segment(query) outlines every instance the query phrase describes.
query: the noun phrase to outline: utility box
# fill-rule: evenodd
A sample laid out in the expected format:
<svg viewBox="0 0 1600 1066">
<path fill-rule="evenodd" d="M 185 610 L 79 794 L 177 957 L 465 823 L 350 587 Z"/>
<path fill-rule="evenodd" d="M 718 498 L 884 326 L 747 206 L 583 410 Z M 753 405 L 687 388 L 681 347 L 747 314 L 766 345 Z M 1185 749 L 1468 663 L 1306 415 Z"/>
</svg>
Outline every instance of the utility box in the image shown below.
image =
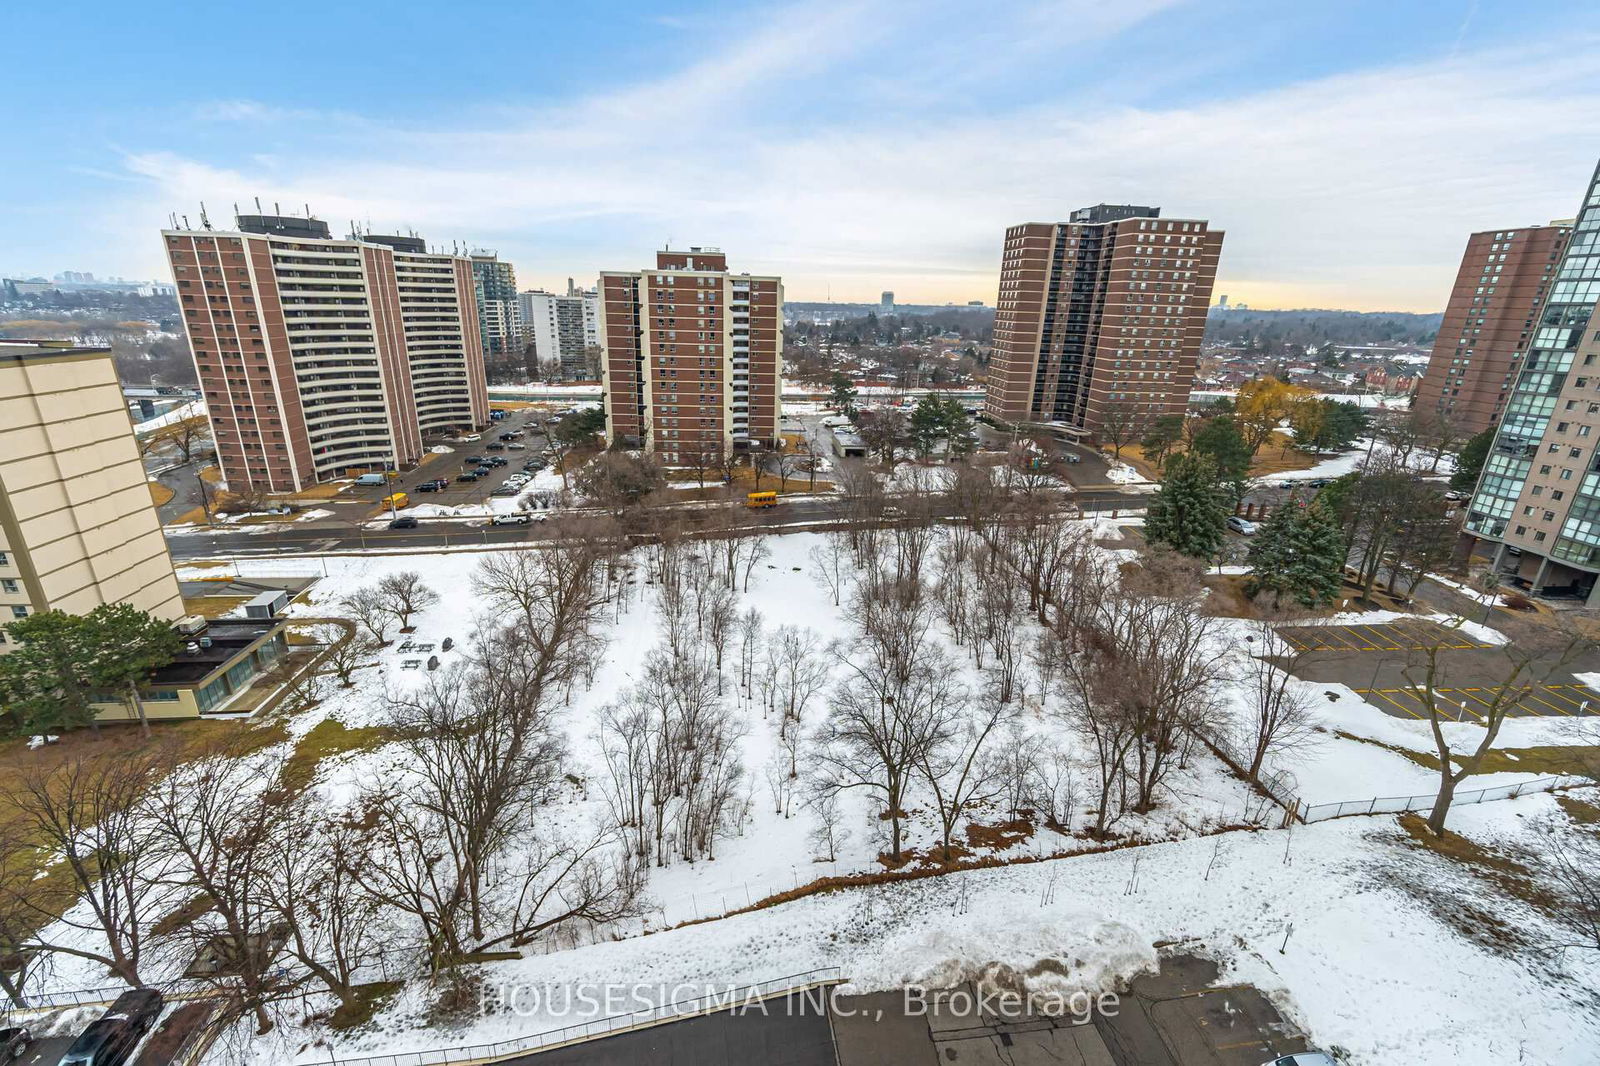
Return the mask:
<svg viewBox="0 0 1600 1066">
<path fill-rule="evenodd" d="M 258 619 L 268 619 L 277 617 L 288 604 L 289 598 L 287 591 L 278 590 L 262 592 L 246 603 L 244 608 L 246 617 Z"/>
</svg>

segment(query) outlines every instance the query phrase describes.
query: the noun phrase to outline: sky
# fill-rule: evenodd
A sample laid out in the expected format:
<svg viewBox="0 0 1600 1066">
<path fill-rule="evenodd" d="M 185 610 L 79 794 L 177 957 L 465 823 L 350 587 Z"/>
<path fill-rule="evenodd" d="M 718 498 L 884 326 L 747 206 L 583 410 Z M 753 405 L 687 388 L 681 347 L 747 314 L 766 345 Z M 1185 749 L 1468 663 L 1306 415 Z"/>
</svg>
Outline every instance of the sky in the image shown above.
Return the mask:
<svg viewBox="0 0 1600 1066">
<path fill-rule="evenodd" d="M 1064 220 L 1072 209 L 1100 202 L 1147 203 L 1226 231 L 1216 292 L 1252 306 L 1431 311 L 1443 308 L 1468 233 L 1573 216 L 1600 151 L 1600 6 L 1572 0 L 1011 0 L 869 0 L 784 3 L 563 3 L 528 0 L 276 0 L 272 3 L 85 0 L 6 7 L 5 162 L 0 165 L 0 273 L 27 276 L 75 269 L 134 278 L 167 278 L 158 232 L 173 214 L 229 225 L 234 207 L 311 211 L 343 235 L 353 221 L 377 231 L 417 231 L 435 246 L 490 247 L 515 264 L 524 289 L 650 265 L 657 247 L 721 246 L 734 270 L 783 275 L 789 300 L 873 301 L 890 289 L 901 303 L 994 302 L 1004 228 L 1018 222 Z"/>
</svg>

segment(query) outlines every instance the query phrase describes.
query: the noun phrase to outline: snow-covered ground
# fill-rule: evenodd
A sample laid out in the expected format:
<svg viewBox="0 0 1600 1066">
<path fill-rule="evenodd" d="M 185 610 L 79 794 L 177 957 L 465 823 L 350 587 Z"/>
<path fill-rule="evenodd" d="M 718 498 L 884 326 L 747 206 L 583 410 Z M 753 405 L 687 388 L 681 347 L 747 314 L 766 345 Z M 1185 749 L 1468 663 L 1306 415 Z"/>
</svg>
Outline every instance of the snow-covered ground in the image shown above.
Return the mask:
<svg viewBox="0 0 1600 1066">
<path fill-rule="evenodd" d="M 1545 918 L 1472 883 L 1443 860 L 1409 847 L 1391 819 L 1330 822 L 1292 830 L 1215 831 L 1252 820 L 1276 826 L 1282 819 L 1205 751 L 1191 754 L 1152 813 L 1124 817 L 1116 832 L 1155 845 L 832 893 L 694 926 L 666 929 L 690 919 L 719 916 L 821 876 L 880 871 L 883 826 L 869 797 L 846 794 L 843 841 L 829 862 L 818 858 L 813 811 L 797 803 L 780 811 L 763 771 L 781 756 L 773 721 L 729 680 L 728 705 L 742 722 L 747 815 L 711 861 L 678 862 L 650 871 L 650 911 L 611 940 L 481 966 L 486 982 L 566 989 L 618 982 L 741 985 L 834 964 L 862 991 L 920 980 L 943 985 L 987 961 L 1061 960 L 1072 980 L 1097 989 L 1152 964 L 1156 942 L 1178 940 L 1223 962 L 1223 981 L 1258 983 L 1320 1044 L 1345 1048 L 1352 1066 L 1406 1061 L 1498 1066 L 1511 1062 L 1579 1064 L 1600 1039 L 1600 1012 L 1582 990 L 1600 976 L 1600 965 L 1580 952 L 1510 953 L 1464 938 L 1407 885 L 1423 881 L 1452 901 L 1488 891 L 1496 909 L 1537 939 L 1554 940 Z M 392 699 L 428 676 L 417 664 L 432 654 L 457 659 L 488 608 L 472 593 L 472 574 L 485 553 L 278 557 L 241 562 L 241 576 L 322 576 L 291 616 L 324 617 L 350 592 L 396 572 L 416 570 L 441 596 L 403 640 L 435 646 L 427 652 L 382 648 L 346 689 L 287 723 L 295 740 L 330 718 L 352 728 L 389 721 Z M 1425 725 L 1389 717 L 1344 687 L 1300 682 L 1314 690 L 1320 732 L 1315 743 L 1286 760 L 1298 792 L 1310 803 L 1425 792 L 1437 782 L 1426 768 L 1379 746 L 1336 737 L 1338 731 L 1421 752 L 1432 749 Z M 638 679 L 646 652 L 659 641 L 657 604 L 640 554 L 626 595 L 612 605 L 605 658 L 589 687 L 575 691 L 563 717 L 577 783 L 542 812 L 547 821 L 578 831 L 606 817 L 599 787 L 598 711 Z M 738 607 L 762 611 L 768 632 L 781 624 L 810 629 L 825 644 L 851 634 L 811 555 L 825 534 L 775 535 Z M 576 1016 L 491 1014 L 451 1031 L 427 1027 L 424 987 L 411 985 L 366 1029 L 337 1036 L 332 1056 L 451 1046 L 501 1039 L 583 1020 Z M 396 773 L 405 756 L 394 746 L 327 758 L 314 785 L 338 801 Z M 1452 824 L 1487 838 L 1524 833 L 1524 817 L 1560 817 L 1548 796 L 1458 810 Z M 326 1062 L 330 1051 L 304 1047 L 316 1034 L 287 1026 L 252 1049 L 257 1063 Z M 1086 851 L 1095 842 L 1042 828 L 993 854 L 1013 860 Z M 1022 731 L 1072 750 L 1075 742 L 1032 693 L 1023 699 Z M 1505 727 L 1510 744 L 1559 743 L 1560 723 L 1517 718 Z M 927 850 L 938 838 L 927 797 L 918 797 L 908 815 L 909 846 Z M 1248 664 L 1247 622 L 1221 620 L 1214 638 L 1231 649 L 1237 678 Z M 51 979 L 55 988 L 103 984 L 91 966 L 64 965 Z M 1095 519 L 1083 526 L 1097 540 L 1120 536 L 1116 522 Z M 971 656 L 955 648 L 962 681 L 977 686 Z M 805 713 L 808 729 L 827 712 L 821 699 Z M 992 824 L 1005 813 L 985 806 L 975 820 Z M 1073 810 L 1076 825 L 1090 815 L 1082 797 Z M 1477 726 L 1449 727 L 1463 742 Z M 1015 638 L 1028 640 L 1032 623 L 1022 621 Z M 215 576 L 191 567 L 181 577 Z M 1236 685 L 1221 697 L 1244 699 Z M 437 650 L 449 636 L 458 650 Z"/>
<path fill-rule="evenodd" d="M 141 433 L 157 430 L 197 415 L 205 415 L 206 409 L 203 399 L 195 399 L 176 405 L 161 414 L 135 424 L 135 431 Z"/>
<path fill-rule="evenodd" d="M 1291 483 L 1316 478 L 1335 478 L 1357 471 L 1366 460 L 1370 451 L 1381 450 L 1383 445 L 1368 439 L 1362 439 L 1355 442 L 1352 450 L 1319 461 L 1310 468 L 1270 475 L 1266 480 L 1273 483 Z M 1417 473 L 1446 477 L 1455 471 L 1455 457 L 1447 453 L 1441 456 L 1436 464 L 1432 453 L 1419 449 L 1410 456 L 1408 466 Z"/>
</svg>

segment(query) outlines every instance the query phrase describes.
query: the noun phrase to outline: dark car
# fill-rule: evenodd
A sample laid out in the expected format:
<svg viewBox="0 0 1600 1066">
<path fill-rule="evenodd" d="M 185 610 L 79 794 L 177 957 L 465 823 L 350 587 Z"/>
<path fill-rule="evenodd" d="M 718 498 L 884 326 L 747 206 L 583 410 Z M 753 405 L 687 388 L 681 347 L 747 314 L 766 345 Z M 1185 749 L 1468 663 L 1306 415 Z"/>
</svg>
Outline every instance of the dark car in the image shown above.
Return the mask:
<svg viewBox="0 0 1600 1066">
<path fill-rule="evenodd" d="M 527 445 L 520 443 L 512 442 L 507 444 L 507 448 L 510 450 L 526 450 Z"/>
<path fill-rule="evenodd" d="M 505 448 L 505 444 L 496 442 L 497 443 L 491 443 L 485 446 L 485 451 L 503 451 Z"/>
<path fill-rule="evenodd" d="M 480 475 L 474 471 L 470 471 L 459 476 L 456 480 L 461 483 L 469 483 L 479 481 Z"/>
<path fill-rule="evenodd" d="M 508 460 L 501 456 L 491 456 L 485 459 L 485 463 L 492 467 L 500 467 L 508 464 Z"/>
<path fill-rule="evenodd" d="M 496 497 L 510 497 L 518 495 L 521 491 L 519 487 L 510 485 L 504 485 L 495 489 L 491 492 L 491 496 Z"/>
<path fill-rule="evenodd" d="M 498 435 L 498 439 L 503 442 L 509 441 L 515 439 L 516 433 L 507 431 L 509 432 L 504 432 Z"/>
<path fill-rule="evenodd" d="M 33 1041 L 28 1029 L 21 1027 L 0 1028 L 0 1061 L 7 1061 L 21 1057 Z"/>
<path fill-rule="evenodd" d="M 413 517 L 406 516 L 395 518 L 389 522 L 388 529 L 417 529 L 419 524 L 417 519 Z"/>
<path fill-rule="evenodd" d="M 120 1066 L 125 1063 L 139 1042 L 155 1023 L 165 1003 L 160 991 L 141 987 L 124 992 L 100 1018 L 88 1026 L 78 1037 L 59 1061 L 59 1066 Z"/>
<path fill-rule="evenodd" d="M 463 465 L 471 466 L 482 463 L 485 459 L 481 456 L 475 455 L 464 457 L 463 461 Z"/>
<path fill-rule="evenodd" d="M 441 491 L 449 485 L 449 480 L 444 478 L 440 478 L 420 483 L 417 487 L 417 492 L 436 492 Z"/>
</svg>

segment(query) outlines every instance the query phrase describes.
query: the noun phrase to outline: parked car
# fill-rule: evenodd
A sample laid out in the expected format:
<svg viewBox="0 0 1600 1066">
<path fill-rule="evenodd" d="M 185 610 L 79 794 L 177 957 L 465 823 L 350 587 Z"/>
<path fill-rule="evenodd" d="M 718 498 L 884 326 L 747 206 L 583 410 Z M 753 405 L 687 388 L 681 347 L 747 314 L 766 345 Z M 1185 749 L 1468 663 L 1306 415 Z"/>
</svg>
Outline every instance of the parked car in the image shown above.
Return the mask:
<svg viewBox="0 0 1600 1066">
<path fill-rule="evenodd" d="M 1320 1051 L 1306 1051 L 1283 1056 L 1269 1061 L 1261 1066 L 1338 1066 L 1337 1062 L 1328 1054 Z"/>
<path fill-rule="evenodd" d="M 405 516 L 393 518 L 388 524 L 388 528 L 397 530 L 406 529 L 416 529 L 419 525 L 418 521 L 415 517 Z"/>
<path fill-rule="evenodd" d="M 502 485 L 491 492 L 491 497 L 512 497 L 518 495 L 520 491 L 519 486 L 509 485 Z"/>
<path fill-rule="evenodd" d="M 1448 501 L 1455 502 L 1465 501 L 1468 497 L 1468 493 L 1457 490 L 1448 490 L 1443 493 L 1443 498 Z"/>
<path fill-rule="evenodd" d="M 531 517 L 526 514 L 517 513 L 515 514 L 501 514 L 493 517 L 491 524 L 496 526 L 515 525 L 525 525 L 531 523 Z"/>
<path fill-rule="evenodd" d="M 484 446 L 484 451 L 502 451 L 505 449 L 505 445 L 501 443 L 495 442 Z"/>
<path fill-rule="evenodd" d="M 526 450 L 526 445 L 521 443 L 511 442 L 506 445 L 507 449 L 512 450 Z"/>
<path fill-rule="evenodd" d="M 1258 528 L 1256 523 L 1240 516 L 1235 515 L 1227 517 L 1227 528 L 1245 536 L 1251 536 L 1257 534 Z"/>
<path fill-rule="evenodd" d="M 422 492 L 436 492 L 441 491 L 448 486 L 450 482 L 448 478 L 438 478 L 423 482 L 417 486 L 417 491 Z"/>
<path fill-rule="evenodd" d="M 0 1028 L 0 1062 L 20 1058 L 32 1043 L 30 1031 L 23 1027 Z"/>
<path fill-rule="evenodd" d="M 1082 461 L 1080 456 L 1071 452 L 1063 452 L 1063 457 L 1068 464 L 1078 464 Z"/>
<path fill-rule="evenodd" d="M 161 993 L 155 989 L 141 988 L 124 992 L 101 1017 L 87 1027 L 77 1038 L 59 1061 L 59 1066 L 120 1066 L 127 1061 L 138 1044 L 160 1016 L 164 1003 Z"/>
<path fill-rule="evenodd" d="M 489 476 L 493 471 L 493 467 L 486 462 L 480 464 L 474 468 L 474 472 L 480 477 Z"/>
<path fill-rule="evenodd" d="M 548 466 L 548 461 L 541 457 L 536 457 L 531 459 L 525 464 L 524 469 L 534 471 L 540 471 L 544 469 Z"/>
<path fill-rule="evenodd" d="M 456 480 L 461 483 L 471 483 L 480 480 L 480 475 L 474 471 L 470 471 L 459 476 Z"/>
<path fill-rule="evenodd" d="M 468 465 L 468 466 L 480 464 L 484 461 L 484 457 L 479 455 L 471 455 L 463 458 L 463 465 Z"/>
<path fill-rule="evenodd" d="M 515 439 L 515 433 L 507 431 L 509 432 L 504 432 L 498 435 L 498 439 L 503 442 L 509 441 Z"/>
<path fill-rule="evenodd" d="M 492 467 L 499 467 L 508 465 L 508 460 L 501 456 L 490 456 L 485 459 L 485 463 Z"/>
</svg>

